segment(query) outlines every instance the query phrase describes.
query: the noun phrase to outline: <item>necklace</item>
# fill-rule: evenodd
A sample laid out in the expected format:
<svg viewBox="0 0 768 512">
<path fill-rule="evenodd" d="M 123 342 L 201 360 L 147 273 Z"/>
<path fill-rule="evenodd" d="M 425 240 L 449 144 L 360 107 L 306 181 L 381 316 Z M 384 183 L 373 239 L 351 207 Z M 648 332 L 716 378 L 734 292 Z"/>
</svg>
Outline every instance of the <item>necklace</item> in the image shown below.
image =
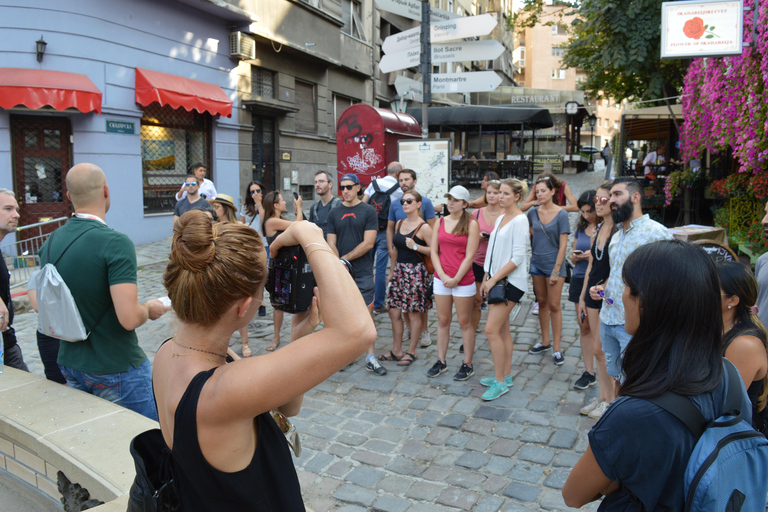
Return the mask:
<svg viewBox="0 0 768 512">
<path fill-rule="evenodd" d="M 195 354 L 177 354 L 173 348 L 173 345 L 177 345 L 181 347 L 186 349 L 208 354 L 214 355 L 226 360 L 226 354 L 223 355 L 219 353 L 196 348 L 188 346 L 182 345 L 175 341 L 175 334 L 172 340 L 172 355 L 181 357 L 186 356 L 191 356 L 204 357 L 202 356 L 198 356 Z M 218 362 L 209 358 L 205 357 L 204 358 L 211 362 Z"/>
<path fill-rule="evenodd" d="M 598 261 L 601 261 L 605 253 L 606 248 L 604 244 L 602 251 L 599 248 L 599 234 L 601 230 L 599 227 L 595 238 L 595 256 Z"/>
</svg>

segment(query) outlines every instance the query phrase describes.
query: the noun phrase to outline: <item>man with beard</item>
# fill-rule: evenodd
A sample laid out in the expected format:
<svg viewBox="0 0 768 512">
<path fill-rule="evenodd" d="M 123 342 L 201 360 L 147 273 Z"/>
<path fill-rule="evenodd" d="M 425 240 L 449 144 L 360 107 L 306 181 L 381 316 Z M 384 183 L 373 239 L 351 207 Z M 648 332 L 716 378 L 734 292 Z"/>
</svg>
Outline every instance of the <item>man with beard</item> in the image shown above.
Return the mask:
<svg viewBox="0 0 768 512">
<path fill-rule="evenodd" d="M 13 326 L 14 312 L 10 289 L 10 274 L 5 263 L 4 258 L 0 257 L 0 330 L 2 334 L 4 349 L 4 365 L 26 371 L 29 371 L 23 359 L 22 351 L 17 342 Z M 17 231 L 19 215 L 19 207 L 14 192 L 4 188 L 0 188 L 0 240 Z"/>
<path fill-rule="evenodd" d="M 763 325 L 768 325 L 768 252 L 759 257 L 756 263 L 755 271 L 755 275 L 758 285 L 758 292 L 757 305 L 759 310 L 758 315 Z M 763 227 L 766 238 L 768 238 L 768 201 L 765 206 L 765 214 L 761 222 Z"/>
<path fill-rule="evenodd" d="M 320 199 L 310 207 L 309 216 L 309 221 L 314 223 L 320 227 L 323 231 L 324 238 L 327 238 L 327 231 L 328 217 L 330 210 L 336 207 L 342 203 L 341 199 L 333 195 L 333 179 L 330 173 L 326 171 L 316 171 L 314 180 L 315 191 Z"/>
<path fill-rule="evenodd" d="M 629 255 L 640 246 L 660 240 L 668 240 L 673 238 L 668 229 L 642 212 L 643 187 L 633 178 L 618 178 L 611 189 L 610 207 L 613 221 L 618 230 L 613 236 L 609 245 L 610 274 L 606 283 L 596 285 L 589 290 L 593 300 L 603 300 L 604 304 L 600 312 L 600 337 L 606 359 L 607 373 L 617 381 L 617 387 L 622 378 L 621 365 L 624 350 L 632 337 L 624 328 L 624 308 L 622 297 L 625 287 L 622 277 L 623 265 Z M 610 399 L 605 404 L 616 398 L 618 389 L 609 390 Z"/>
</svg>

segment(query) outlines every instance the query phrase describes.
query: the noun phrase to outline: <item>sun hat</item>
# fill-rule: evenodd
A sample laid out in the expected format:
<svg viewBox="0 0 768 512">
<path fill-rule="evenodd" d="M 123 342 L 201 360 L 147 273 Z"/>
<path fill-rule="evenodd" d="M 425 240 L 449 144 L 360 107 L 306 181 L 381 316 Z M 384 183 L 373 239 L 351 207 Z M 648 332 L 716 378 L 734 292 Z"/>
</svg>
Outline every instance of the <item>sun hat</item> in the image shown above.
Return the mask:
<svg viewBox="0 0 768 512">
<path fill-rule="evenodd" d="M 355 174 L 349 173 L 344 175 L 343 175 L 339 181 L 339 183 L 342 181 L 351 181 L 360 186 L 360 182 L 358 176 Z"/>
<path fill-rule="evenodd" d="M 220 193 L 213 199 L 209 201 L 212 203 L 219 203 L 225 206 L 227 206 L 235 210 L 237 209 L 234 203 L 234 199 L 230 196 L 225 194 Z"/>
<path fill-rule="evenodd" d="M 452 197 L 455 199 L 462 200 L 466 202 L 470 202 L 470 195 L 467 189 L 462 186 L 458 185 L 453 187 L 452 187 L 448 193 L 443 196 L 446 197 Z"/>
</svg>

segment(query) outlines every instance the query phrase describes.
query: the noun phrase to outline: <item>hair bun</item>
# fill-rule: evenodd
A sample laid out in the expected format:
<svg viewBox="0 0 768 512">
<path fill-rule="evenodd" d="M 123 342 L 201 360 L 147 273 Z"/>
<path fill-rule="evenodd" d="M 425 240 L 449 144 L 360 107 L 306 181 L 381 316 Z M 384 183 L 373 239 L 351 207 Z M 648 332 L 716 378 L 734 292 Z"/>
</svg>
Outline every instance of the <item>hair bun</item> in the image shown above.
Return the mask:
<svg viewBox="0 0 768 512">
<path fill-rule="evenodd" d="M 181 216 L 174 227 L 174 233 L 170 257 L 170 261 L 185 270 L 193 272 L 201 272 L 212 262 L 215 256 L 215 240 L 214 225 L 207 215 L 201 211 L 191 210 Z"/>
</svg>

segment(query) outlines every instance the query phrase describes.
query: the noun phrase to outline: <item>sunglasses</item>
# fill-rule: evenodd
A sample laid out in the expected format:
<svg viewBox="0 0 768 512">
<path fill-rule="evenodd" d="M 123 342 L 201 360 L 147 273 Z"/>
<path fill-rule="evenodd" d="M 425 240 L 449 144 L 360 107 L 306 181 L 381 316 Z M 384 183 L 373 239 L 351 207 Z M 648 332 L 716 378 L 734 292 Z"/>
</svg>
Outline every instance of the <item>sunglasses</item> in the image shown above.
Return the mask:
<svg viewBox="0 0 768 512">
<path fill-rule="evenodd" d="M 358 185 L 340 185 L 340 189 L 348 191 L 353 189 L 353 188 Z"/>
<path fill-rule="evenodd" d="M 400 199 L 400 205 L 409 204 L 409 205 L 415 202 L 416 200 L 412 198 L 409 198 L 405 199 Z"/>
<path fill-rule="evenodd" d="M 189 187 L 189 186 L 193 186 L 197 185 L 197 182 L 195 181 L 191 182 L 186 182 L 184 185 L 184 186 Z"/>
<path fill-rule="evenodd" d="M 596 204 L 604 205 L 607 204 L 610 199 L 609 197 L 604 197 L 594 196 L 592 201 Z"/>
<path fill-rule="evenodd" d="M 258 194 L 262 194 L 262 190 L 260 189 L 256 190 L 252 190 L 250 193 L 251 195 Z"/>
<path fill-rule="evenodd" d="M 288 418 L 281 413 L 273 410 L 270 413 L 273 419 L 284 434 L 289 445 L 293 451 L 296 457 L 301 457 L 302 450 L 299 435 L 295 426 L 288 419 Z"/>
<path fill-rule="evenodd" d="M 487 182 L 490 184 L 497 185 L 497 186 L 501 184 L 501 181 L 499 180 L 491 180 Z"/>
<path fill-rule="evenodd" d="M 550 181 L 551 178 L 549 177 L 541 177 L 535 182 L 537 183 L 545 181 Z"/>
</svg>

